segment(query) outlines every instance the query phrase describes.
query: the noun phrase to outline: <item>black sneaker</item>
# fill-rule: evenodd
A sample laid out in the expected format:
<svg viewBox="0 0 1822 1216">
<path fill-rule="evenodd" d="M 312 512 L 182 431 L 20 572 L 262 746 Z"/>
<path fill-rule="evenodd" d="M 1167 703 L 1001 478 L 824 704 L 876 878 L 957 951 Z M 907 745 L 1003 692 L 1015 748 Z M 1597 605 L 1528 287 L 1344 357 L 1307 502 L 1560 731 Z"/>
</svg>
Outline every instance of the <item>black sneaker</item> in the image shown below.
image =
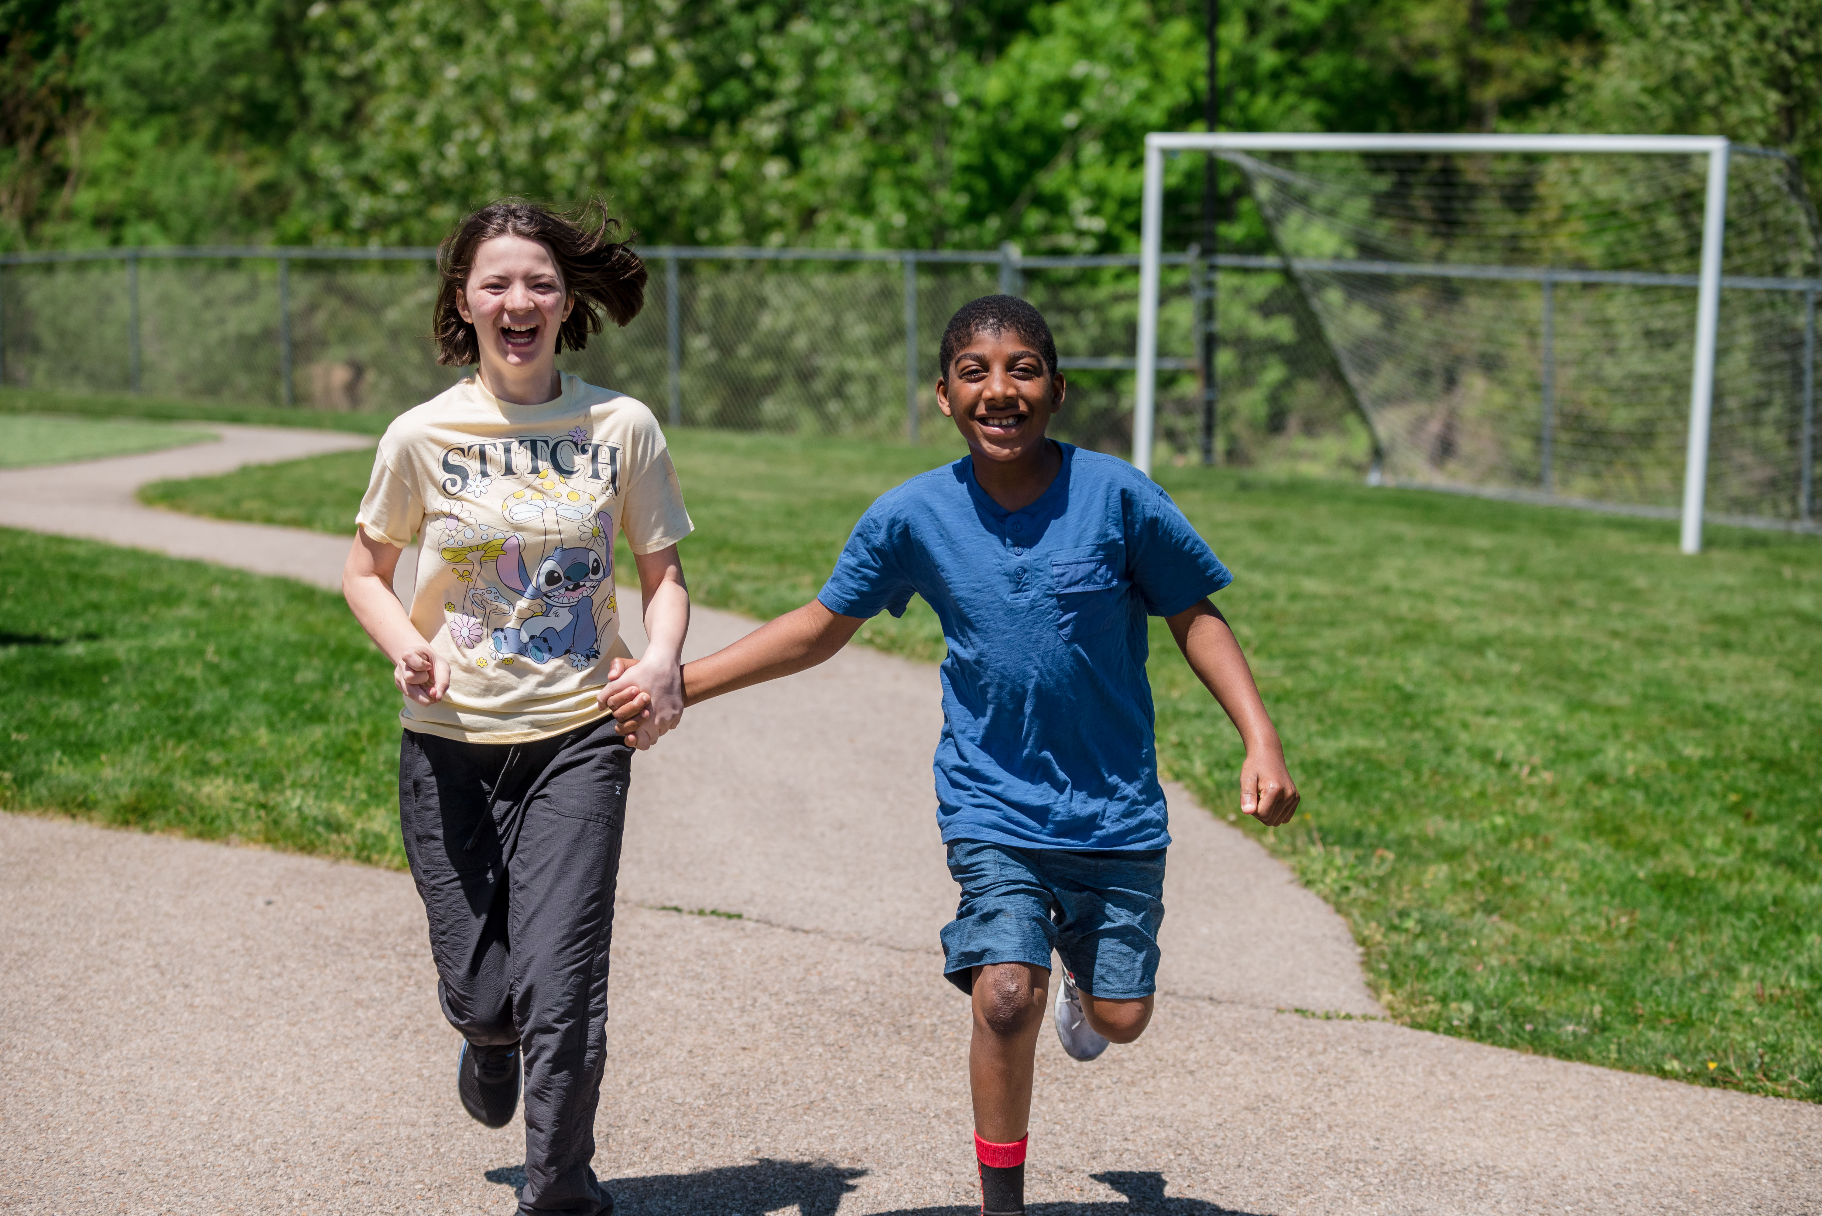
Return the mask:
<svg viewBox="0 0 1822 1216">
<path fill-rule="evenodd" d="M 521 1082 L 520 1048 L 518 1044 L 500 1047 L 477 1047 L 464 1041 L 458 1059 L 458 1092 L 464 1108 L 477 1121 L 490 1128 L 500 1128 L 510 1122 L 517 1108 Z"/>
</svg>

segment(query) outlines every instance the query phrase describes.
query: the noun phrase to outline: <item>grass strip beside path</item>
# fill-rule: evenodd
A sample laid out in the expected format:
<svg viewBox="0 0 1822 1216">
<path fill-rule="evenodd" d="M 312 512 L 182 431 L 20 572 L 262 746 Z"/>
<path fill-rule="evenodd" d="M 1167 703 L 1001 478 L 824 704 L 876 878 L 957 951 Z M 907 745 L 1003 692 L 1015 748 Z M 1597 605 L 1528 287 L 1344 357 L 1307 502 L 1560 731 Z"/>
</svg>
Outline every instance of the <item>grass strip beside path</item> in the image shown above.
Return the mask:
<svg viewBox="0 0 1822 1216">
<path fill-rule="evenodd" d="M 70 394 L 14 387 L 0 389 L 0 417 L 11 414 L 50 414 L 84 416 L 94 418 L 137 418 L 159 421 L 203 421 L 346 431 L 377 436 L 384 432 L 394 415 L 369 412 L 338 412 L 209 401 L 158 398 L 131 394 Z"/>
<path fill-rule="evenodd" d="M 207 430 L 125 418 L 98 420 L 68 416 L 0 413 L 0 468 L 59 465 L 114 456 L 145 453 L 217 439 L 215 434 Z"/>
<path fill-rule="evenodd" d="M 1262 838 L 1350 920 L 1380 999 L 1404 1023 L 1525 1050 L 1762 1093 L 1822 1098 L 1822 544 L 1806 538 L 1712 528 L 1702 557 L 1677 554 L 1674 525 L 1441 495 L 1170 468 L 1159 479 L 1238 576 L 1218 599 L 1250 653 L 1306 794 L 1306 814 Z M 698 531 L 683 547 L 697 599 L 768 618 L 814 595 L 854 520 L 877 493 L 943 457 L 927 449 L 680 431 L 672 445 Z M 1240 750 L 1229 725 L 1180 660 L 1160 622 L 1151 633 L 1161 762 L 1217 813 L 1232 818 Z M 345 531 L 369 468 L 355 453 L 299 463 L 337 531 Z M 943 653 L 933 614 L 919 601 L 902 621 L 875 620 L 860 635 L 872 645 L 927 660 Z M 255 511 L 268 470 L 159 491 L 170 505 Z"/>
</svg>

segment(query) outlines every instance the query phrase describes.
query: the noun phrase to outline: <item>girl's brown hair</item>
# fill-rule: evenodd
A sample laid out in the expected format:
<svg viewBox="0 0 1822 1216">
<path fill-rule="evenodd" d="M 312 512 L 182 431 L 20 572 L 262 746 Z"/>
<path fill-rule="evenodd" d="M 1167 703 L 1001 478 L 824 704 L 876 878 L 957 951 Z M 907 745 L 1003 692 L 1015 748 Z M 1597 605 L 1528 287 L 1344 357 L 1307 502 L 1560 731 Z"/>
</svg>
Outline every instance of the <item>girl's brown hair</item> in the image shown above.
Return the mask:
<svg viewBox="0 0 1822 1216">
<path fill-rule="evenodd" d="M 539 242 L 549 250 L 574 307 L 559 329 L 555 350 L 585 349 L 588 334 L 602 330 L 601 311 L 623 328 L 642 309 L 648 270 L 626 242 L 613 239 L 624 227 L 595 199 L 573 213 L 561 214 L 532 203 L 508 199 L 488 205 L 467 216 L 438 248 L 438 269 L 441 280 L 435 304 L 433 324 L 439 364 L 465 366 L 478 361 L 478 345 L 474 326 L 463 319 L 457 307 L 458 293 L 465 288 L 479 245 L 497 236 L 514 235 Z"/>
</svg>

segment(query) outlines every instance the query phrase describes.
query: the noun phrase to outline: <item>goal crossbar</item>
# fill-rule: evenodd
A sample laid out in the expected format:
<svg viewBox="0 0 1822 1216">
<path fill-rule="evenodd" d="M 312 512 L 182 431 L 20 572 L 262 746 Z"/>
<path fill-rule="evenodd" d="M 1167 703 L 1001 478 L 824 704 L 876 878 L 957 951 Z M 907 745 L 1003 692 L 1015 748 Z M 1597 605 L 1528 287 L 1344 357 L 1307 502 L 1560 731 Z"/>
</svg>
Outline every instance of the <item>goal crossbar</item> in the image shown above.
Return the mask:
<svg viewBox="0 0 1822 1216">
<path fill-rule="evenodd" d="M 1701 550 L 1717 334 L 1729 159 L 1732 153 L 1765 154 L 1761 149 L 1737 146 L 1720 136 L 1424 134 L 1416 135 L 1207 132 L 1152 132 L 1145 140 L 1133 464 L 1150 474 L 1155 423 L 1158 321 L 1162 255 L 1164 157 L 1174 152 L 1279 152 L 1302 151 L 1515 153 L 1627 153 L 1707 156 L 1707 171 L 1701 256 L 1696 283 L 1698 298 L 1680 537 L 1681 551 L 1692 554 Z"/>
</svg>

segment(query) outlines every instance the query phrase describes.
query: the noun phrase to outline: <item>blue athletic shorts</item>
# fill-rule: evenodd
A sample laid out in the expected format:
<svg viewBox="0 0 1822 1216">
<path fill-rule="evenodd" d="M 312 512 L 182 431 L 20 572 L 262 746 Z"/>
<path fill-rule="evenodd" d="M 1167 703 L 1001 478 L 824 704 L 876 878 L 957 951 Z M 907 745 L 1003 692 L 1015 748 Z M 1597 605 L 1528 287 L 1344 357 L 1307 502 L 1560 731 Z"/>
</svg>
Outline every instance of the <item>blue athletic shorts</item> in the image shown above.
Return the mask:
<svg viewBox="0 0 1822 1216">
<path fill-rule="evenodd" d="M 993 843 L 962 840 L 948 844 L 948 868 L 962 890 L 956 918 L 942 930 L 946 977 L 964 992 L 971 992 L 974 966 L 1019 962 L 1049 969 L 1053 949 L 1084 991 L 1106 999 L 1138 999 L 1153 994 L 1159 955 L 1157 936 L 1164 913 L 1162 897 L 1166 850 L 1096 852 L 1022 849 Z"/>
</svg>

